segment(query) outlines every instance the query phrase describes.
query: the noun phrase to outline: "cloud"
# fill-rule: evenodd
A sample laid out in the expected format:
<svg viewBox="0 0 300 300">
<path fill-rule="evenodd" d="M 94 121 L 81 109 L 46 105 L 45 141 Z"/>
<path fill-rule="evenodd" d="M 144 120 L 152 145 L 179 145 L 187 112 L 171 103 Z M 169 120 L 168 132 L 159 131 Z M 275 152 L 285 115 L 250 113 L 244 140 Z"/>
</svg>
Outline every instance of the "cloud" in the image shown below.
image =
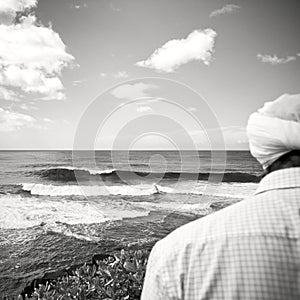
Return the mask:
<svg viewBox="0 0 300 300">
<path fill-rule="evenodd" d="M 272 65 L 284 64 L 288 63 L 292 61 L 294 61 L 298 58 L 295 56 L 288 56 L 284 58 L 281 58 L 276 55 L 266 55 L 258 54 L 257 56 L 258 60 L 259 60 L 264 63 L 270 63 Z"/>
<path fill-rule="evenodd" d="M 229 126 L 227 127 L 223 127 L 222 129 L 227 148 L 236 148 L 243 147 L 247 148 L 248 146 L 248 139 L 246 131 L 246 128 L 242 126 Z"/>
<path fill-rule="evenodd" d="M 0 13 L 7 14 L 15 16 L 17 12 L 23 11 L 27 9 L 30 9 L 36 6 L 38 1 L 39 0 L 2 0 L 4 1 L 0 1 Z"/>
<path fill-rule="evenodd" d="M 102 72 L 98 75 L 100 75 L 100 77 L 105 78 L 109 77 L 117 79 L 125 79 L 129 77 L 129 74 L 125 71 L 117 71 L 119 72 L 112 73 L 108 73 Z"/>
<path fill-rule="evenodd" d="M 27 111 L 37 110 L 38 109 L 37 107 L 32 104 L 34 103 L 30 103 L 30 105 L 23 103 L 18 107 L 21 109 Z"/>
<path fill-rule="evenodd" d="M 210 149 L 211 145 L 215 145 L 218 149 L 222 149 L 223 145 L 219 139 L 221 134 L 223 135 L 226 149 L 248 149 L 248 140 L 246 132 L 246 128 L 242 126 L 229 126 L 216 129 L 218 128 L 211 128 L 205 131 L 203 130 L 197 130 L 189 132 L 190 135 L 193 139 L 196 145 L 200 149 Z"/>
<path fill-rule="evenodd" d="M 53 120 L 48 118 L 44 118 L 43 121 L 47 123 L 54 124 L 55 124 L 55 120 L 54 122 Z"/>
<path fill-rule="evenodd" d="M 189 107 L 186 109 L 190 112 L 195 112 L 198 110 L 194 107 Z"/>
<path fill-rule="evenodd" d="M 84 3 L 80 4 L 75 4 L 74 7 L 76 9 L 87 8 L 87 3 Z"/>
<path fill-rule="evenodd" d="M 16 93 L 10 90 L 0 86 L 0 99 L 13 101 L 17 101 L 18 100 L 17 97 Z"/>
<path fill-rule="evenodd" d="M 160 48 L 156 49 L 152 55 L 146 60 L 137 62 L 136 65 L 137 66 L 153 69 L 157 70 L 157 71 L 170 73 L 173 72 L 182 65 L 192 61 L 202 61 L 206 66 L 210 64 L 214 50 L 215 39 L 218 34 L 213 30 L 209 28 L 204 30 L 196 30 L 191 33 L 184 39 L 177 39 L 171 40 L 166 43 Z"/>
<path fill-rule="evenodd" d="M 141 82 L 140 83 L 132 84 L 125 84 L 118 87 L 114 89 L 111 93 L 111 94 L 117 98 L 122 99 L 128 99 L 130 100 L 134 99 L 148 96 L 147 92 L 148 90 L 156 88 L 156 86 L 152 84 L 148 84 Z"/>
<path fill-rule="evenodd" d="M 146 112 L 152 111 L 152 108 L 148 106 L 141 106 L 137 107 L 137 112 L 143 113 Z"/>
<path fill-rule="evenodd" d="M 86 79 L 82 79 L 78 80 L 74 80 L 72 83 L 72 85 L 78 87 L 76 86 L 80 86 L 86 84 L 88 80 Z"/>
<path fill-rule="evenodd" d="M 143 105 L 149 106 L 147 105 L 150 104 L 160 102 L 165 100 L 168 101 L 166 98 L 158 97 L 152 97 L 147 96 L 145 97 L 140 97 L 139 100 L 138 104 Z"/>
<path fill-rule="evenodd" d="M 219 9 L 213 11 L 210 15 L 210 17 L 215 17 L 223 14 L 236 12 L 237 11 L 240 9 L 240 6 L 233 4 L 228 4 Z"/>
<path fill-rule="evenodd" d="M 31 127 L 35 124 L 36 120 L 32 117 L 28 115 L 23 114 L 16 112 L 5 110 L 1 108 L 0 109 L 0 131 L 5 132 L 9 132 L 18 130 L 25 127 Z"/>
<path fill-rule="evenodd" d="M 125 79 L 129 77 L 128 73 L 125 71 L 120 71 L 113 75 L 114 78 L 121 79 Z"/>
<path fill-rule="evenodd" d="M 22 16 L 19 21 L 8 25 L 0 24 L 0 85 L 4 86 L 20 88 L 24 93 L 38 93 L 42 95 L 44 100 L 53 99 L 61 100 L 65 97 L 63 91 L 64 88 L 60 78 L 62 69 L 70 65 L 74 61 L 74 57 L 70 54 L 66 52 L 66 47 L 58 33 L 54 32 L 52 28 L 45 27 L 37 23 L 35 15 Z M 24 5 L 29 1 L 17 1 L 26 3 L 21 7 L 28 7 Z M 13 3 L 15 1 L 7 1 Z M 14 9 L 16 7 L 10 6 Z"/>
<path fill-rule="evenodd" d="M 120 8 L 115 6 L 111 1 L 109 5 L 111 10 L 115 12 L 119 12 L 122 10 Z"/>
</svg>

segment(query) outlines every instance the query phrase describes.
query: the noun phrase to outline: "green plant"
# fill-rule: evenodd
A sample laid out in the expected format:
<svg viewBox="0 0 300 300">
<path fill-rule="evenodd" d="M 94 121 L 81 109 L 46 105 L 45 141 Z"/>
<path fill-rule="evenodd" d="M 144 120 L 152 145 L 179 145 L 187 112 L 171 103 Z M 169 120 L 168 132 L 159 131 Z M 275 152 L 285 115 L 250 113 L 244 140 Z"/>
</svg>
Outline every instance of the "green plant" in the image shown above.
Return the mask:
<svg viewBox="0 0 300 300">
<path fill-rule="evenodd" d="M 140 299 L 149 253 L 149 250 L 139 250 L 135 251 L 131 250 L 123 250 L 118 254 L 112 255 L 105 259 L 97 262 L 98 265 L 92 265 L 86 264 L 76 269 L 72 275 L 67 275 L 44 285 L 40 285 L 38 289 L 35 290 L 31 299 L 38 300 L 52 300 L 91 299 L 114 300 L 135 300 Z"/>
</svg>

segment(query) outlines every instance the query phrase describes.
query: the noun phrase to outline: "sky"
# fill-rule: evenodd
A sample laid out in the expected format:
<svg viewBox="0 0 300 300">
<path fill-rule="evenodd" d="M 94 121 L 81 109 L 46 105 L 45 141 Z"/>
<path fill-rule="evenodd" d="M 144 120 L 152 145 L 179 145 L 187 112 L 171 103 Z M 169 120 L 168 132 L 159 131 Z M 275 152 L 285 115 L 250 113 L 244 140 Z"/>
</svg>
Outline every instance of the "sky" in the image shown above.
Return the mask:
<svg viewBox="0 0 300 300">
<path fill-rule="evenodd" d="M 274 100 L 283 94 L 299 94 L 300 62 L 299 18 L 300 4 L 298 0 L 131 0 L 0 0 L 0 149 L 200 149 L 248 149 L 246 126 L 249 115 L 268 101 Z"/>
</svg>

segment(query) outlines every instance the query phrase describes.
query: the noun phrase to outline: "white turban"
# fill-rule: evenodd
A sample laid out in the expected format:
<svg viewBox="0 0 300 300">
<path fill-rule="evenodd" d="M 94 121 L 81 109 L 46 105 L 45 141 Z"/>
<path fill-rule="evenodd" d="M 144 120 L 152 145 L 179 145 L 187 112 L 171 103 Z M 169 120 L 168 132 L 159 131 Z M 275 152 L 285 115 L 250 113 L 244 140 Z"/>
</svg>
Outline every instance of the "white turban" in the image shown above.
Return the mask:
<svg viewBox="0 0 300 300">
<path fill-rule="evenodd" d="M 265 169 L 269 166 L 281 156 L 293 150 L 300 149 L 300 94 L 294 95 L 285 94 L 274 101 L 265 103 L 264 107 L 260 109 L 256 112 L 250 115 L 247 128 L 247 132 L 249 140 L 251 154 L 261 163 L 264 169 Z"/>
</svg>

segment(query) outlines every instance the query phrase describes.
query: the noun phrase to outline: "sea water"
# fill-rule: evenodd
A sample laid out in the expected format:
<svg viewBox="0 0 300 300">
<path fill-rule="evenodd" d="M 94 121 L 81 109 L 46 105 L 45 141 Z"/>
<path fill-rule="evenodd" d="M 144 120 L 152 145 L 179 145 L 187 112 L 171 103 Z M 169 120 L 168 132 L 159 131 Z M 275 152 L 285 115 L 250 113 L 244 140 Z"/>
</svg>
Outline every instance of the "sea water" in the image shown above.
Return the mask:
<svg viewBox="0 0 300 300">
<path fill-rule="evenodd" d="M 91 157 L 91 152 L 83 151 L 75 154 L 70 151 L 0 151 L 0 295 L 13 295 L 18 293 L 27 282 L 49 270 L 82 263 L 90 259 L 93 254 L 136 245 L 151 245 L 177 227 L 189 221 L 212 213 L 217 209 L 234 203 L 252 195 L 256 188 L 262 169 L 247 151 L 231 151 L 226 153 L 226 161 L 213 161 L 212 153 L 208 151 L 182 151 L 137 151 L 125 152 L 96 151 Z"/>
</svg>

